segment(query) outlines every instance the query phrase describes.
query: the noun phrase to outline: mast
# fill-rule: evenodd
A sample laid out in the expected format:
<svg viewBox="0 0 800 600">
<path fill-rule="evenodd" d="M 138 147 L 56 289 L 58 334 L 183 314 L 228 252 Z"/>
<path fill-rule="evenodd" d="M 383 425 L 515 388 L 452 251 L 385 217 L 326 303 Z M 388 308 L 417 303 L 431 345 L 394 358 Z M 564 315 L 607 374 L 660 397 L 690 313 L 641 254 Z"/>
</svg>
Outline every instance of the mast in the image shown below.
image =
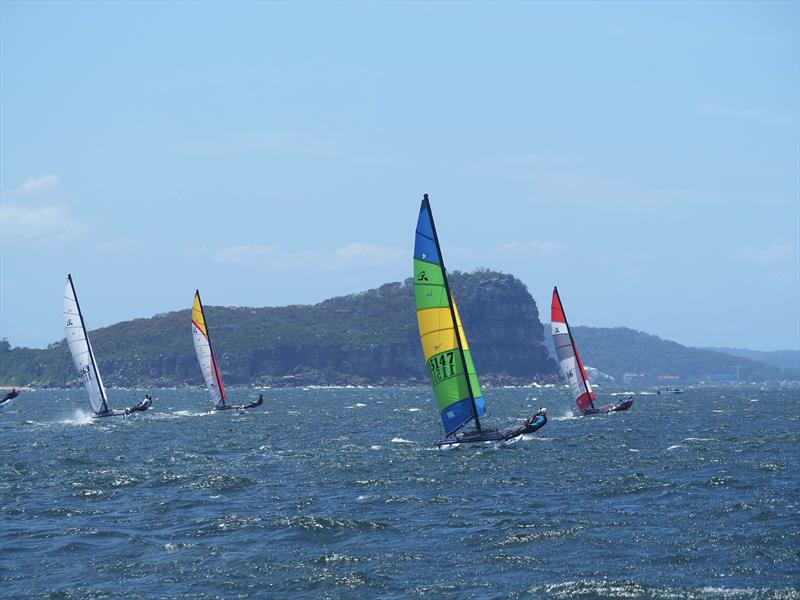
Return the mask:
<svg viewBox="0 0 800 600">
<path fill-rule="evenodd" d="M 83 333 L 86 340 L 90 359 L 95 376 L 103 401 L 103 410 L 100 412 L 107 412 L 108 410 L 107 400 L 104 388 L 101 384 L 95 359 L 83 318 L 78 298 L 74 287 L 74 283 L 71 277 L 71 274 L 68 274 L 68 278 L 76 305 Z"/>
<path fill-rule="evenodd" d="M 595 408 L 591 397 L 591 392 L 588 387 L 584 374 L 584 369 L 576 347 L 566 315 L 561 299 L 556 286 L 554 286 L 554 291 L 558 299 L 561 310 L 567 330 L 574 354 L 580 370 L 581 379 L 587 394 L 589 394 L 590 405 L 593 409 Z"/>
<path fill-rule="evenodd" d="M 213 351 L 213 345 L 211 341 L 210 329 L 206 318 L 201 298 L 199 293 L 199 289 L 196 289 L 196 294 L 201 313 L 203 318 L 203 322 L 205 329 L 211 355 L 212 365 L 214 369 L 214 373 L 220 393 L 221 398 L 223 405 L 225 402 L 225 397 L 224 390 L 220 384 L 218 369 L 215 357 Z"/>
<path fill-rule="evenodd" d="M 479 418 L 469 374 L 458 326 L 452 295 L 449 284 L 447 273 L 440 246 L 433 216 L 429 201 L 428 194 L 424 194 L 423 202 L 424 202 L 431 220 L 431 227 L 434 241 L 441 265 L 443 280 L 455 333 L 458 348 L 465 374 L 468 392 L 477 430 L 481 430 Z"/>
</svg>

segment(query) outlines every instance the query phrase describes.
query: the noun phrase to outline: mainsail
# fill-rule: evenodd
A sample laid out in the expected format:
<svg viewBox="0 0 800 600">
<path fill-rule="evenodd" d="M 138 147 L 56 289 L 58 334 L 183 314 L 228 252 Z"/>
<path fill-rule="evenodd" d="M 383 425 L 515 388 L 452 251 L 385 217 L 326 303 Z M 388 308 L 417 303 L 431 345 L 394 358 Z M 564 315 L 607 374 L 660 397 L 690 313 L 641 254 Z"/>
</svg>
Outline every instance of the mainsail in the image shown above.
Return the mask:
<svg viewBox="0 0 800 600">
<path fill-rule="evenodd" d="M 212 400 L 217 407 L 225 405 L 225 393 L 216 359 L 212 347 L 199 291 L 196 291 L 192 309 L 192 331 L 196 353 L 204 378 Z"/>
<path fill-rule="evenodd" d="M 66 340 L 75 365 L 83 381 L 95 413 L 100 414 L 108 412 L 107 395 L 96 362 L 85 327 L 82 315 L 71 277 L 69 274 L 64 295 L 64 304 L 63 311 Z"/>
<path fill-rule="evenodd" d="M 559 296 L 557 286 L 553 292 L 551 310 L 551 321 L 552 333 L 557 356 L 563 374 L 569 383 L 570 389 L 577 403 L 578 410 L 582 413 L 589 407 L 594 408 L 595 395 L 589 382 L 570 331 Z"/>
<path fill-rule="evenodd" d="M 424 355 L 446 434 L 451 435 L 474 419 L 480 431 L 479 415 L 485 414 L 485 404 L 453 294 L 450 289 L 427 194 L 423 198 L 416 229 L 414 256 L 414 282 L 418 325 Z"/>
</svg>

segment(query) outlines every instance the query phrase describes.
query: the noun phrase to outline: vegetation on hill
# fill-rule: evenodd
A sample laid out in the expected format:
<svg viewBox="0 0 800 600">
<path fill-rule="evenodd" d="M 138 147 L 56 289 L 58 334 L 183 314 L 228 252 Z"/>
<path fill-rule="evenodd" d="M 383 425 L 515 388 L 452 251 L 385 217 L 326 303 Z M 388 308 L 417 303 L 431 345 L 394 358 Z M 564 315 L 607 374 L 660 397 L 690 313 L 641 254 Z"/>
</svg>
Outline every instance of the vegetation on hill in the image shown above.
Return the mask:
<svg viewBox="0 0 800 600">
<path fill-rule="evenodd" d="M 747 358 L 762 363 L 774 366 L 782 370 L 786 377 L 796 378 L 800 377 L 800 351 L 794 350 L 762 351 L 737 348 L 719 347 L 721 348 L 704 348 L 738 357 Z"/>
<path fill-rule="evenodd" d="M 612 376 L 619 382 L 624 381 L 625 376 L 650 383 L 662 382 L 666 385 L 704 381 L 709 382 L 727 382 L 748 381 L 781 380 L 782 375 L 779 369 L 741 357 L 735 357 L 715 351 L 689 347 L 645 333 L 624 327 L 602 328 L 579 326 L 571 328 L 584 363 Z"/>
<path fill-rule="evenodd" d="M 322 383 L 337 384 L 427 382 L 427 375 L 418 336 L 411 279 L 352 295 L 333 298 L 314 305 L 257 308 L 204 306 L 225 384 L 281 385 Z M 556 366 L 547 353 L 537 307 L 526 287 L 513 276 L 491 271 L 451 274 L 451 280 L 478 371 L 484 381 L 526 382 L 556 378 Z M 170 386 L 203 383 L 195 355 L 190 326 L 190 309 L 115 324 L 89 333 L 105 384 L 115 386 Z M 12 385 L 66 386 L 77 384 L 77 378 L 64 340 L 44 349 L 10 348 L 7 343 L 0 350 L 0 382 Z"/>
</svg>

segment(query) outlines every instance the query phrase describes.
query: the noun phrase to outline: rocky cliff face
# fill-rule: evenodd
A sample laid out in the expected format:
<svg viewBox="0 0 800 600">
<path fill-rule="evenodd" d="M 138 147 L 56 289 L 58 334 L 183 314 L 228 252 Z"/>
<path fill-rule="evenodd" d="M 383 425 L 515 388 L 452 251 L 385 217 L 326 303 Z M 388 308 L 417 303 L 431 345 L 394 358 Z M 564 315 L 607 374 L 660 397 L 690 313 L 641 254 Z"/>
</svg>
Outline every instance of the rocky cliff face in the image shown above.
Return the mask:
<svg viewBox="0 0 800 600">
<path fill-rule="evenodd" d="M 269 308 L 206 307 L 206 314 L 225 383 L 267 385 L 425 383 L 428 379 L 417 330 L 412 284 L 410 279 L 402 283 L 392 283 L 358 294 L 330 299 L 316 305 Z M 526 287 L 513 276 L 489 271 L 452 274 L 451 282 L 479 375 L 483 381 L 526 382 L 555 378 L 556 366 L 543 345 L 544 338 L 537 307 Z M 105 383 L 112 386 L 170 386 L 202 383 L 190 332 L 190 315 L 188 310 L 125 322 L 89 333 Z M 45 350 L 7 349 L 0 353 L 0 382 L 19 385 L 29 384 L 59 386 L 78 383 L 65 345 L 63 341 Z"/>
</svg>

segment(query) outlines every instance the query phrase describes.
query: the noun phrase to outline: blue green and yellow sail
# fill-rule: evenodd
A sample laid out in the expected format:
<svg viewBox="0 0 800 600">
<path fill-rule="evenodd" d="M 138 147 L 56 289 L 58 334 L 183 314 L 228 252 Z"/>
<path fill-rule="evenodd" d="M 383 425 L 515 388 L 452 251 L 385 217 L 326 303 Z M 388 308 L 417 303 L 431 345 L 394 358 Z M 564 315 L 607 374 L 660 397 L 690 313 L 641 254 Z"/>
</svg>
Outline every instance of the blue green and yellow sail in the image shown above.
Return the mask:
<svg viewBox="0 0 800 600">
<path fill-rule="evenodd" d="M 414 255 L 414 280 L 417 320 L 424 355 L 446 434 L 451 435 L 474 419 L 480 429 L 479 416 L 485 413 L 485 407 L 471 355 L 452 292 L 450 290 L 427 195 L 425 195 L 420 210 L 416 231 Z"/>
</svg>

